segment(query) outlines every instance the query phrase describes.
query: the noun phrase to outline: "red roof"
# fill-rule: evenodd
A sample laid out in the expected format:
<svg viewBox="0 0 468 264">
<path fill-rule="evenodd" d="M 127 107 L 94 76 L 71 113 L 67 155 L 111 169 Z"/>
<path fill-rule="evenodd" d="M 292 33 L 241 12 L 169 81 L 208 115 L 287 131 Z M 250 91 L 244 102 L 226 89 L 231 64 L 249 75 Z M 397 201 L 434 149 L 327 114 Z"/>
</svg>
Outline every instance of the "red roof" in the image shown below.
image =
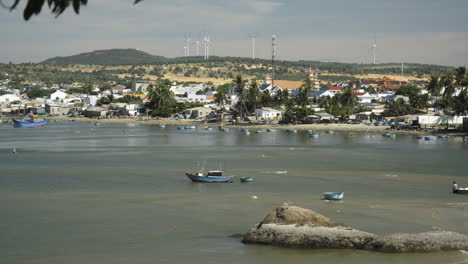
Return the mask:
<svg viewBox="0 0 468 264">
<path fill-rule="evenodd" d="M 340 91 L 345 87 L 336 86 L 334 86 L 329 88 L 326 90 L 333 91 Z"/>
<path fill-rule="evenodd" d="M 366 94 L 365 92 L 360 92 L 362 93 L 353 93 L 357 96 L 362 96 Z"/>
</svg>

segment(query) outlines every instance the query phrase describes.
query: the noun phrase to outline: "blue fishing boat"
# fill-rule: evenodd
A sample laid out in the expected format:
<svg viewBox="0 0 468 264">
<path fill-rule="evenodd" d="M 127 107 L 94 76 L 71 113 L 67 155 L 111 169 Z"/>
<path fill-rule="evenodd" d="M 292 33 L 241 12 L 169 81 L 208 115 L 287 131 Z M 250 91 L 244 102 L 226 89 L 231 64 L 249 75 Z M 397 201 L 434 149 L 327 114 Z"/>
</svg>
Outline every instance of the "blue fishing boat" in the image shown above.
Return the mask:
<svg viewBox="0 0 468 264">
<path fill-rule="evenodd" d="M 431 136 L 425 136 L 424 139 L 427 140 L 432 140 L 435 139 Z"/>
<path fill-rule="evenodd" d="M 48 123 L 48 120 L 44 118 L 43 119 L 37 120 L 27 120 L 29 119 L 17 120 L 13 119 L 13 123 L 14 127 L 37 127 L 42 126 Z"/>
<path fill-rule="evenodd" d="M 344 195 L 344 193 L 342 192 L 326 192 L 322 195 L 324 195 L 324 199 L 327 200 L 339 200 L 343 199 Z"/>
<path fill-rule="evenodd" d="M 447 139 L 447 136 L 445 135 L 439 135 L 438 138 L 441 139 Z"/>
<path fill-rule="evenodd" d="M 163 124 L 160 124 L 159 127 L 161 128 L 165 128 L 167 126 Z"/>
<path fill-rule="evenodd" d="M 422 136 L 417 136 L 418 139 L 424 139 L 424 137 Z"/>
<path fill-rule="evenodd" d="M 223 172 L 221 171 L 207 171 L 209 172 L 205 175 L 204 176 L 202 172 L 194 173 L 190 173 L 186 172 L 185 174 L 188 178 L 194 182 L 207 183 L 223 183 L 232 182 L 233 176 L 223 176 Z"/>
</svg>

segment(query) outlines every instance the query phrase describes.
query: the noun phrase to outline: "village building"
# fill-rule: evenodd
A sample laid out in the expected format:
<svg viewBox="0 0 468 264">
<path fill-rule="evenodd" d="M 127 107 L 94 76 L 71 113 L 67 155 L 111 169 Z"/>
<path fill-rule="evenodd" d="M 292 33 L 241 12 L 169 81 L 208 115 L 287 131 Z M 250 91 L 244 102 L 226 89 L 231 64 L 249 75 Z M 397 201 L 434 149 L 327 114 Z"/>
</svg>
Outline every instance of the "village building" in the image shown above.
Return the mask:
<svg viewBox="0 0 468 264">
<path fill-rule="evenodd" d="M 264 107 L 266 108 L 256 109 L 254 114 L 256 118 L 258 118 L 266 120 L 277 120 L 281 119 L 282 115 L 283 115 L 283 111 L 278 110 L 270 108 L 268 108 Z"/>
</svg>

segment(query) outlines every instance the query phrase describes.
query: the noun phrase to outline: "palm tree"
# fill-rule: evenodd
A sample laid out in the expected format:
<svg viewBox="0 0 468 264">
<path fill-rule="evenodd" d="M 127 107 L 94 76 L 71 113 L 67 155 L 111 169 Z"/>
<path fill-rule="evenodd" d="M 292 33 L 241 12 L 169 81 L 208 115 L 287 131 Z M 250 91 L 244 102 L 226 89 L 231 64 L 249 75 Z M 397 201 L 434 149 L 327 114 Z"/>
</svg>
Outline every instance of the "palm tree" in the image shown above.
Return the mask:
<svg viewBox="0 0 468 264">
<path fill-rule="evenodd" d="M 254 80 L 253 79 L 250 83 L 247 93 L 247 102 L 250 107 L 251 107 L 250 112 L 252 112 L 256 110 L 257 105 L 260 101 L 260 97 L 261 95 L 258 86 L 257 82 Z"/>
<path fill-rule="evenodd" d="M 245 118 L 244 117 L 245 111 L 243 111 L 246 107 L 245 108 L 246 94 L 246 88 L 245 90 L 246 79 L 245 81 L 239 73 L 232 82 L 236 89 L 236 94 L 237 92 L 239 101 L 238 99 L 239 114 L 241 119 Z"/>
<path fill-rule="evenodd" d="M 431 75 L 430 80 L 426 88 L 431 95 L 436 97 L 436 101 L 437 99 L 437 97 L 440 96 L 441 88 L 439 77 L 435 75 Z"/>
<path fill-rule="evenodd" d="M 150 90 L 149 97 L 148 107 L 153 109 L 151 115 L 156 116 L 166 117 L 170 116 L 173 112 L 173 108 L 175 104 L 175 100 L 173 96 L 173 93 L 167 85 L 161 84 L 155 88 Z"/>
<path fill-rule="evenodd" d="M 440 82 L 443 87 L 444 87 L 444 91 L 443 96 L 447 103 L 448 110 L 450 111 L 452 104 L 453 95 L 455 92 L 454 80 L 454 76 L 453 73 L 449 72 L 445 74 L 444 74 L 441 79 Z"/>
<path fill-rule="evenodd" d="M 289 92 L 287 89 L 283 89 L 279 91 L 278 91 L 274 97 L 274 105 L 279 106 L 277 107 L 282 107 L 282 106 L 286 107 L 286 103 L 288 103 L 289 97 Z"/>
<path fill-rule="evenodd" d="M 227 100 L 227 96 L 229 87 L 229 84 L 226 84 L 218 86 L 217 91 L 216 89 L 217 93 L 213 96 L 215 96 L 215 103 L 216 103 L 222 108 L 224 108 L 224 105 Z"/>
<path fill-rule="evenodd" d="M 300 89 L 299 88 L 299 93 L 296 97 L 296 101 L 297 103 L 301 108 L 306 117 L 308 116 L 308 107 L 311 103 L 311 99 L 310 98 L 311 94 L 312 84 L 311 80 L 309 78 L 305 78 L 303 82 Z"/>
</svg>

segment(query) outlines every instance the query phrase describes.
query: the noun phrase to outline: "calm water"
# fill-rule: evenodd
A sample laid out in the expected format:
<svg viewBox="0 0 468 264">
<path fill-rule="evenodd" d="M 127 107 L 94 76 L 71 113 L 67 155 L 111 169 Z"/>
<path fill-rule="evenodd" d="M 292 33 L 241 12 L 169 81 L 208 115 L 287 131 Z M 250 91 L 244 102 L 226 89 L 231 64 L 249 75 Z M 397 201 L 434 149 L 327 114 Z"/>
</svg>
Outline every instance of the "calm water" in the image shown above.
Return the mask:
<svg viewBox="0 0 468 264">
<path fill-rule="evenodd" d="M 8 125 L 0 125 L 0 263 L 42 263 L 46 264 L 79 263 L 303 263 L 323 262 L 364 263 L 468 263 L 468 256 L 460 252 L 421 254 L 386 254 L 363 251 L 339 250 L 297 250 L 255 245 L 245 245 L 228 235 L 246 231 L 277 206 L 287 203 L 312 209 L 337 221 L 363 230 L 380 234 L 399 232 L 418 232 L 434 230 L 448 230 L 468 234 L 468 196 L 450 194 L 452 180 L 468 186 L 468 145 L 457 139 L 423 141 L 411 136 L 399 136 L 395 139 L 385 138 L 378 134 L 337 133 L 333 135 L 321 134 L 320 139 L 312 139 L 303 133 L 292 134 L 282 131 L 245 136 L 236 129 L 226 132 L 198 130 L 180 131 L 171 126 L 164 129 L 155 126 L 117 124 L 104 124 L 99 127 L 89 123 L 56 122 L 42 128 L 28 129 L 14 129 Z M 255 177 L 255 182 L 248 184 L 193 184 L 183 175 L 184 170 L 197 168 L 197 163 L 206 164 L 206 168 L 221 168 L 229 174 Z M 327 202 L 320 200 L 323 191 L 345 191 L 344 202 Z M 18 154 L 11 154 L 14 146 Z M 254 194 L 260 199 L 252 200 Z"/>
</svg>

